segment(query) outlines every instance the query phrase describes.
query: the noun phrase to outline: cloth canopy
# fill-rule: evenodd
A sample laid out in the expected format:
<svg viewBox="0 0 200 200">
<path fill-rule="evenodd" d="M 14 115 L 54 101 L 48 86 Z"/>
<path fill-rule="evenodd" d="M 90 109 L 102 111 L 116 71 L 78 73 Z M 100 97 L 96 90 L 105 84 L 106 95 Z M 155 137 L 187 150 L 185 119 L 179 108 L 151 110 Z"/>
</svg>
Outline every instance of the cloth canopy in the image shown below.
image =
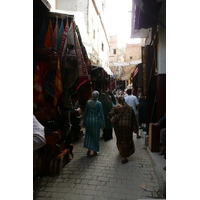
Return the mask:
<svg viewBox="0 0 200 200">
<path fill-rule="evenodd" d="M 131 74 L 133 73 L 136 68 L 137 65 L 143 62 L 141 60 L 140 58 L 139 60 L 137 60 L 130 62 L 113 62 L 113 66 L 111 70 L 113 73 L 115 77 L 115 79 L 120 80 L 127 80 L 129 79 Z"/>
<path fill-rule="evenodd" d="M 140 60 L 136 60 L 131 62 L 112 62 L 114 66 L 123 66 L 121 67 L 127 66 L 136 65 L 142 63 L 141 59 L 138 59 Z"/>
</svg>

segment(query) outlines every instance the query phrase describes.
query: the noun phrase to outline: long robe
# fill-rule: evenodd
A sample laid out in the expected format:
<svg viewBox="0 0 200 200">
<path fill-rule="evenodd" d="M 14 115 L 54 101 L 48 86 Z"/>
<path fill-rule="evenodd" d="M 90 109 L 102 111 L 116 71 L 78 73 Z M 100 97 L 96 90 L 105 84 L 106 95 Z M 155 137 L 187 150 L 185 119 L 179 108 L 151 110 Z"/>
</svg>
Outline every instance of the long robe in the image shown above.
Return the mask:
<svg viewBox="0 0 200 200">
<path fill-rule="evenodd" d="M 133 139 L 133 131 L 136 132 L 138 131 L 138 128 L 136 119 L 133 108 L 130 105 L 126 104 L 122 105 L 120 104 L 116 104 L 118 105 L 114 106 L 109 114 L 109 118 L 111 119 L 115 114 L 117 117 L 117 119 L 114 124 L 114 128 L 117 140 L 117 147 L 123 157 L 128 157 L 132 155 L 135 151 L 135 147 Z"/>
<path fill-rule="evenodd" d="M 93 100 L 88 100 L 86 106 L 85 113 L 84 111 L 83 125 L 86 129 L 85 135 L 84 146 L 85 148 L 89 148 L 95 150 L 93 151 L 99 152 L 99 145 L 100 133 L 100 129 L 105 127 L 105 122 L 104 115 L 101 102 Z"/>
<path fill-rule="evenodd" d="M 105 129 L 103 131 L 104 134 L 103 135 L 105 141 L 112 139 L 112 128 L 113 126 L 111 122 L 109 121 L 108 116 L 108 115 L 112 108 L 113 107 L 111 102 L 110 101 L 107 97 L 105 93 L 102 93 L 99 99 L 99 100 L 102 104 L 103 111 L 104 113 L 105 125 Z"/>
</svg>

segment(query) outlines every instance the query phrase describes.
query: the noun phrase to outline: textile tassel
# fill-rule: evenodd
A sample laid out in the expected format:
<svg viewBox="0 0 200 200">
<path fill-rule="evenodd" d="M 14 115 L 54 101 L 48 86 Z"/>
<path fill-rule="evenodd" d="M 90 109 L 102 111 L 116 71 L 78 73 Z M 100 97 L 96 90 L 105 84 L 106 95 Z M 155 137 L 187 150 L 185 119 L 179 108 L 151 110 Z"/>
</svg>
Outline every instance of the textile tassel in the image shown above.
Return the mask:
<svg viewBox="0 0 200 200">
<path fill-rule="evenodd" d="M 55 82 L 54 97 L 54 107 L 56 106 L 59 98 L 63 91 L 61 79 L 60 65 L 60 61 L 58 57 L 57 74 L 56 72 Z"/>
<path fill-rule="evenodd" d="M 39 102 L 43 101 L 42 84 L 41 78 L 39 65 L 37 63 L 36 71 L 33 82 L 33 105 L 34 109 L 37 109 L 37 106 Z"/>
<path fill-rule="evenodd" d="M 59 51 L 59 52 L 60 57 L 63 53 L 63 51 L 66 39 L 68 31 L 69 31 L 68 18 L 66 24 L 62 39 Z"/>
<path fill-rule="evenodd" d="M 49 47 L 51 47 L 52 46 L 53 32 L 52 24 L 51 19 L 50 20 L 47 32 L 45 40 L 44 46 Z"/>
<path fill-rule="evenodd" d="M 54 30 L 53 37 L 53 41 L 52 45 L 55 51 L 57 51 L 57 37 L 59 29 L 58 22 L 58 18 L 56 18 L 56 24 Z"/>
</svg>

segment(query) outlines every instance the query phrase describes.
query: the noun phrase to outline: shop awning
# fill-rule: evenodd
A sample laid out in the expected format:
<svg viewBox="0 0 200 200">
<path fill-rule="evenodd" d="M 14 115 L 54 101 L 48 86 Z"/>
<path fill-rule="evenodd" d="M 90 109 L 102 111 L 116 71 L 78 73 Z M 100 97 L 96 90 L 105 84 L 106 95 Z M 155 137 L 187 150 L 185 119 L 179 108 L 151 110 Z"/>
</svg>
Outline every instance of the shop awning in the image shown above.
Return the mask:
<svg viewBox="0 0 200 200">
<path fill-rule="evenodd" d="M 104 67 L 104 69 L 108 75 L 113 75 L 113 73 L 110 69 L 109 67 Z"/>
<path fill-rule="evenodd" d="M 158 18 L 158 16 L 162 3 L 162 1 L 154 0 L 132 0 L 132 21 L 131 34 L 131 38 L 142 38 L 151 37 L 150 32 L 151 28 L 154 27 L 155 27 L 159 24 L 165 27 L 165 23 L 161 22 Z"/>
<path fill-rule="evenodd" d="M 137 67 L 134 72 L 133 75 L 134 78 L 137 74 L 138 72 L 138 67 Z"/>
<path fill-rule="evenodd" d="M 115 67 L 119 66 L 124 67 L 125 66 L 129 66 L 136 65 L 142 63 L 141 59 L 138 60 L 137 60 L 130 62 L 112 62 L 114 66 L 117 66 Z"/>
<path fill-rule="evenodd" d="M 126 80 L 130 79 L 131 74 L 133 73 L 136 68 L 137 65 L 141 63 L 142 63 L 141 59 L 138 60 L 130 62 L 113 62 L 113 66 L 115 66 L 111 68 L 112 73 L 113 71 L 114 77 L 118 80 Z"/>
</svg>

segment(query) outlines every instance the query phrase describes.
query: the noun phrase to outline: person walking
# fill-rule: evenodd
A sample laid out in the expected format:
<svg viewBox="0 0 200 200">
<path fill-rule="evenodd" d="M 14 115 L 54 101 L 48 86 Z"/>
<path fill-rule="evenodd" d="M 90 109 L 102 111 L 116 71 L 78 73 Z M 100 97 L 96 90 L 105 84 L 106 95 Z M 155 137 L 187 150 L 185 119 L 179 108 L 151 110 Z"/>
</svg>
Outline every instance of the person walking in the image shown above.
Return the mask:
<svg viewBox="0 0 200 200">
<path fill-rule="evenodd" d="M 87 101 L 85 110 L 84 114 L 83 123 L 83 128 L 84 126 L 86 130 L 85 134 L 84 147 L 88 149 L 87 154 L 89 156 L 91 152 L 92 149 L 93 151 L 93 156 L 96 156 L 99 151 L 99 145 L 100 133 L 100 129 L 105 127 L 105 122 L 103 110 L 101 102 L 98 101 L 99 93 L 98 91 L 93 91 L 92 95 L 92 99 Z"/>
<path fill-rule="evenodd" d="M 137 122 L 137 126 L 139 126 L 139 122 L 137 109 L 139 105 L 139 103 L 137 97 L 132 94 L 132 90 L 130 89 L 128 89 L 127 92 L 128 95 L 125 97 L 125 102 L 131 106 L 133 108 Z M 137 133 L 137 139 L 141 138 L 141 135 L 140 137 L 137 130 L 136 135 Z"/>
<path fill-rule="evenodd" d="M 122 164 L 124 164 L 128 162 L 128 161 L 127 157 L 131 156 L 135 151 L 135 147 L 133 139 L 133 131 L 138 133 L 138 127 L 136 119 L 133 108 L 130 105 L 126 104 L 125 100 L 123 96 L 120 96 L 118 100 L 118 104 L 111 109 L 113 110 L 110 111 L 108 116 L 110 120 L 114 125 L 114 129 L 117 141 L 116 145 L 122 157 Z"/>
<path fill-rule="evenodd" d="M 138 89 L 137 99 L 138 97 L 139 106 L 138 113 L 139 123 L 139 127 L 145 128 L 146 128 L 146 96 L 143 95 L 142 89 L 140 86 Z M 144 123 L 144 127 L 143 126 Z"/>
<path fill-rule="evenodd" d="M 104 141 L 107 141 L 112 139 L 113 138 L 112 135 L 112 123 L 109 121 L 108 116 L 108 115 L 111 110 L 113 106 L 112 103 L 112 101 L 111 96 L 109 99 L 108 94 L 109 96 L 108 91 L 106 95 L 106 93 L 102 93 L 100 96 L 99 100 L 102 104 L 103 111 L 104 115 L 105 123 L 105 127 L 103 131 L 103 135 Z"/>
</svg>

